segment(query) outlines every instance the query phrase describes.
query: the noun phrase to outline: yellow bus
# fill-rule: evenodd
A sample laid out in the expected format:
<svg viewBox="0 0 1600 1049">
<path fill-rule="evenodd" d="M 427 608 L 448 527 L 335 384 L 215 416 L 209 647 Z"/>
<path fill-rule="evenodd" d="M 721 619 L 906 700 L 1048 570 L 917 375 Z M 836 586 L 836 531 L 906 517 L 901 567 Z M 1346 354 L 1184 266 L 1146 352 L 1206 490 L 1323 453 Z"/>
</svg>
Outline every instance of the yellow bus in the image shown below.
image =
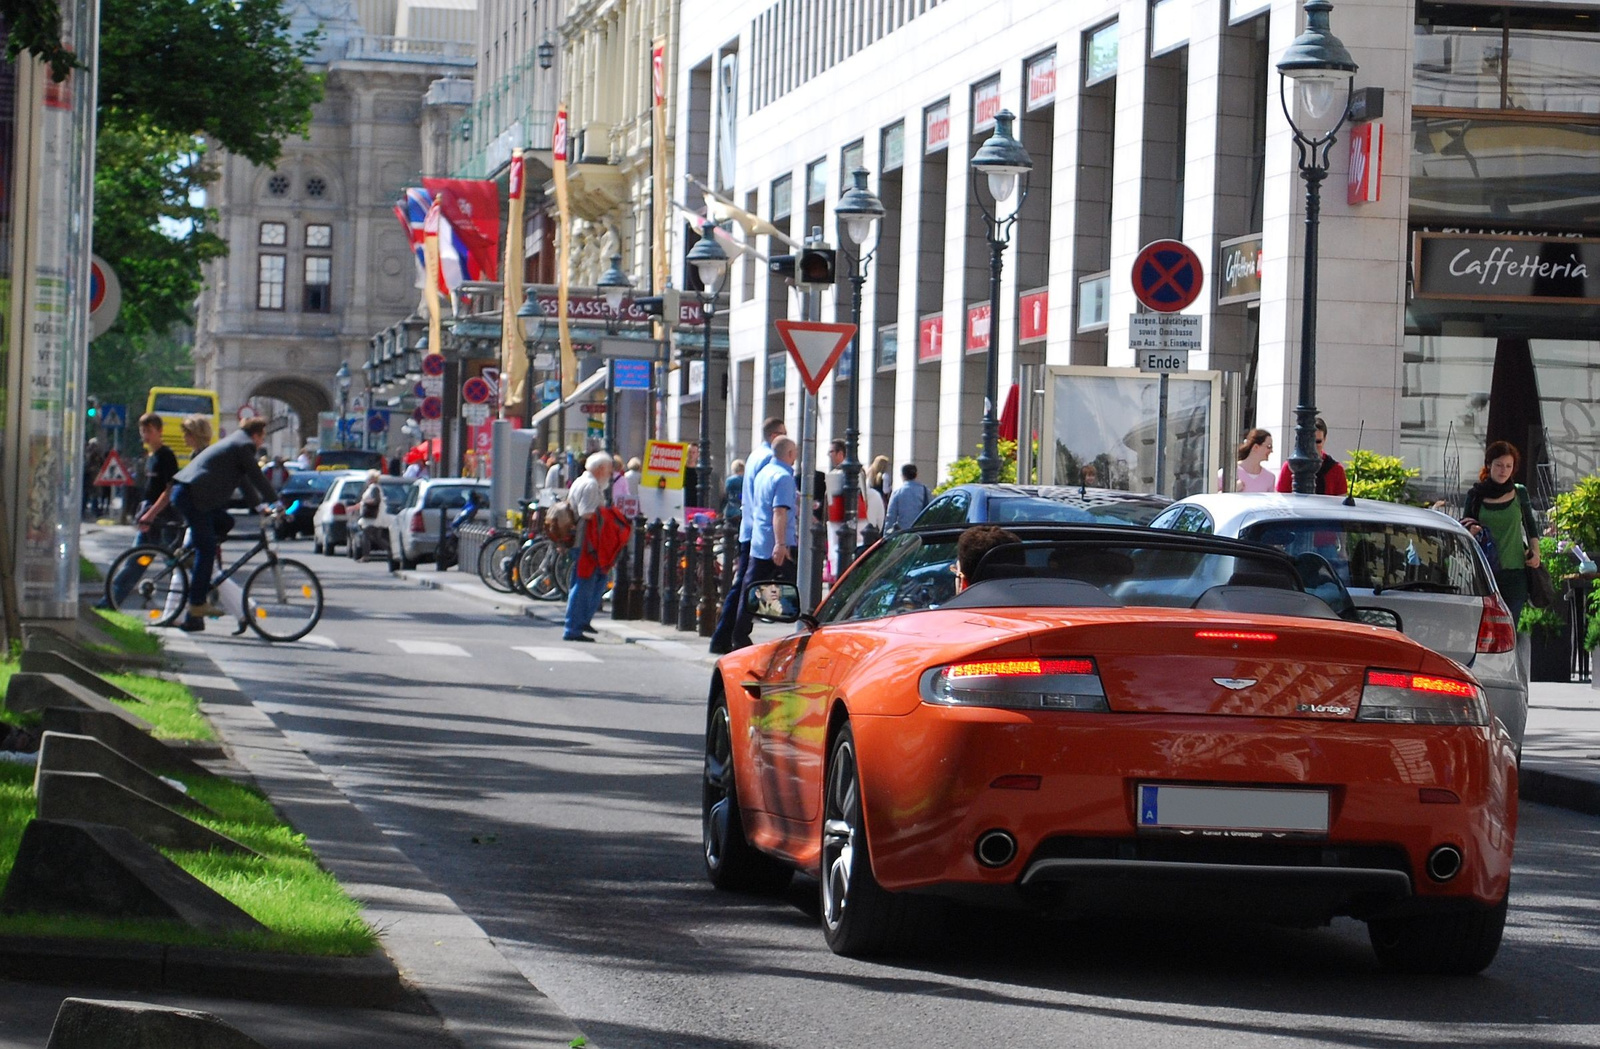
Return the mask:
<svg viewBox="0 0 1600 1049">
<path fill-rule="evenodd" d="M 164 441 L 174 451 L 180 466 L 187 465 L 191 457 L 188 447 L 184 441 L 181 426 L 184 417 L 191 414 L 200 414 L 211 418 L 213 440 L 221 438 L 218 396 L 215 391 L 195 388 L 153 387 L 148 394 L 146 412 L 154 412 L 162 417 Z"/>
</svg>

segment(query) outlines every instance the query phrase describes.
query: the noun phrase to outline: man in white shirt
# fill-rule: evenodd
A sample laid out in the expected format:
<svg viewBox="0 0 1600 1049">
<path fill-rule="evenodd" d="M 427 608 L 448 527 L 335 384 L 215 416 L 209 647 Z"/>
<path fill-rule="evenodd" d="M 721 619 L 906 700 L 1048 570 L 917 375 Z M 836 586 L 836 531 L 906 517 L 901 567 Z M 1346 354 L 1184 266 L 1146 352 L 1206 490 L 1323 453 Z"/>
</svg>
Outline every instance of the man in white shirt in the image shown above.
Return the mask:
<svg viewBox="0 0 1600 1049">
<path fill-rule="evenodd" d="M 594 452 L 586 462 L 586 471 L 570 487 L 566 498 L 578 519 L 573 545 L 574 557 L 580 556 L 586 538 L 585 534 L 604 502 L 604 497 L 612 472 L 612 458 L 604 452 Z M 581 578 L 574 572 L 566 610 L 564 641 L 593 642 L 592 620 L 602 604 L 608 572 L 597 570 L 588 578 Z"/>
</svg>

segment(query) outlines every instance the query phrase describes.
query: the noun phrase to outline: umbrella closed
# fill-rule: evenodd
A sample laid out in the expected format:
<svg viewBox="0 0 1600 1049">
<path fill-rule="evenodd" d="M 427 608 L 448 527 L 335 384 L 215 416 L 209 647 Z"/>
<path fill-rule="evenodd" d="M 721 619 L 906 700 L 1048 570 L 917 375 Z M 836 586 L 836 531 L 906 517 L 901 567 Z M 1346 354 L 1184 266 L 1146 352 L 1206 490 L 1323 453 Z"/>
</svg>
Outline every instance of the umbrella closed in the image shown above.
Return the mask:
<svg viewBox="0 0 1600 1049">
<path fill-rule="evenodd" d="M 1019 409 L 1019 386 L 1014 383 L 1010 386 L 998 424 L 998 437 L 1002 440 L 1016 441 L 1018 437 Z"/>
</svg>

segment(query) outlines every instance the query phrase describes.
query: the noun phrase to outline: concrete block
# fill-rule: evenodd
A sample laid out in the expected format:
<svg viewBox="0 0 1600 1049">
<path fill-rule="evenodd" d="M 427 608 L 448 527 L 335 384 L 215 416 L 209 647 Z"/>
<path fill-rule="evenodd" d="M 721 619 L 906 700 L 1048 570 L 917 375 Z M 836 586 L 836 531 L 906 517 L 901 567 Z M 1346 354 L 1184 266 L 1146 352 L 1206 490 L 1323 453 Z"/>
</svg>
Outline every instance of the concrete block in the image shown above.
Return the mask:
<svg viewBox="0 0 1600 1049">
<path fill-rule="evenodd" d="M 55 652 L 65 656 L 98 674 L 112 673 L 116 669 L 110 661 L 57 631 L 37 624 L 23 624 L 23 651 Z"/>
<path fill-rule="evenodd" d="M 4 705 L 13 712 L 38 712 L 50 707 L 82 708 L 116 716 L 143 731 L 150 731 L 151 725 L 107 699 L 61 675 L 52 673 L 33 673 L 20 671 L 13 674 L 7 686 Z"/>
<path fill-rule="evenodd" d="M 139 697 L 106 679 L 98 672 L 64 653 L 38 650 L 30 650 L 25 648 L 21 655 L 19 669 L 24 672 L 51 673 L 65 677 L 96 695 L 106 698 L 113 698 L 126 701 L 139 702 Z"/>
<path fill-rule="evenodd" d="M 92 736 L 147 770 L 159 773 L 176 769 L 191 772 L 205 771 L 184 753 L 156 739 L 140 727 L 139 722 L 118 708 L 115 713 L 94 709 L 59 707 L 46 707 L 41 714 L 41 730 Z"/>
<path fill-rule="evenodd" d="M 40 819 L 96 822 L 124 828 L 156 846 L 174 849 L 204 851 L 215 849 L 254 855 L 253 851 L 224 835 L 196 823 L 181 813 L 149 799 L 96 773 L 52 772 L 41 770 L 36 777 L 37 813 Z"/>
<path fill-rule="evenodd" d="M 206 812 L 211 811 L 188 795 L 91 736 L 46 731 L 41 738 L 38 763 L 38 772 L 81 772 L 96 773 L 148 799 L 173 809 Z"/>
<path fill-rule="evenodd" d="M 199 930 L 221 933 L 259 931 L 262 925 L 126 829 L 90 822 L 35 819 L 26 826 L 12 871 L 0 899 L 0 911 L 7 913 L 75 914 L 111 918 L 146 918 L 177 921 Z"/>
<path fill-rule="evenodd" d="M 261 1044 L 214 1015 L 206 1012 L 138 1002 L 65 998 L 58 1012 L 46 1049 L 263 1049 Z"/>
</svg>

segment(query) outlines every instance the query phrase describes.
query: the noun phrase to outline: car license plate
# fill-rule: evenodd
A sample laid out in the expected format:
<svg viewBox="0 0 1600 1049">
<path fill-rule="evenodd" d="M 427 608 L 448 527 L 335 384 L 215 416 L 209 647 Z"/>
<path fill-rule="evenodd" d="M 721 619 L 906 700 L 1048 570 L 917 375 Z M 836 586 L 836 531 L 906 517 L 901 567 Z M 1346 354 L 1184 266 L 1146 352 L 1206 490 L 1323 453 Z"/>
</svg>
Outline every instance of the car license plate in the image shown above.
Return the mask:
<svg viewBox="0 0 1600 1049">
<path fill-rule="evenodd" d="M 1329 828 L 1329 800 L 1327 791 L 1141 784 L 1138 789 L 1138 826 L 1148 828 L 1285 832 L 1326 834 Z"/>
</svg>

